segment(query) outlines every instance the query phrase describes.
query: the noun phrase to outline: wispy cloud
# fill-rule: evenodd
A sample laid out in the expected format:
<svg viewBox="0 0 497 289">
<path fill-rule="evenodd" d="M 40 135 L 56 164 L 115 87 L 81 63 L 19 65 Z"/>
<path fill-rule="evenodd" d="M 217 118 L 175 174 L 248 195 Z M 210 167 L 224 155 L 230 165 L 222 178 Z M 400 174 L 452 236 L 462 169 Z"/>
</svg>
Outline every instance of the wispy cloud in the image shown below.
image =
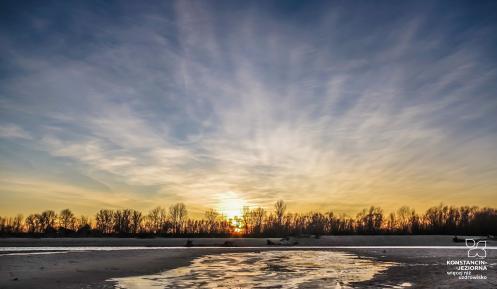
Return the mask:
<svg viewBox="0 0 497 289">
<path fill-rule="evenodd" d="M 31 139 L 31 138 L 30 134 L 20 127 L 14 124 L 0 124 L 0 138 L 15 139 Z"/>
<path fill-rule="evenodd" d="M 45 40 L 38 51 L 7 32 L 2 33 L 3 51 L 11 56 L 9 64 L 14 71 L 1 87 L 2 121 L 11 125 L 0 127 L 0 136 L 31 143 L 1 151 L 31 149 L 48 157 L 45 161 L 31 164 L 38 169 L 70 163 L 75 170 L 108 187 L 112 192 L 75 189 L 78 185 L 68 184 L 64 189 L 75 192 L 74 198 L 94 194 L 109 203 L 121 196 L 120 206 L 127 204 L 144 208 L 173 201 L 184 201 L 200 209 L 218 205 L 222 192 L 235 192 L 249 205 L 268 205 L 278 198 L 288 199 L 297 210 L 320 206 L 350 211 L 366 204 L 382 205 L 388 208 L 408 204 L 421 208 L 442 201 L 457 204 L 497 204 L 494 194 L 497 184 L 497 101 L 495 95 L 497 68 L 495 55 L 488 49 L 496 29 L 484 23 L 471 23 L 454 30 L 452 17 L 465 17 L 467 12 L 455 8 L 432 29 L 438 7 L 422 7 L 397 13 L 387 8 L 385 14 L 367 18 L 368 11 L 346 6 L 311 8 L 301 11 L 296 19 L 282 15 L 278 9 L 249 5 L 245 7 L 214 7 L 207 3 L 179 1 L 168 7 L 121 7 L 123 14 L 108 18 L 84 6 L 67 31 L 56 30 L 53 15 L 32 15 L 21 21 L 34 36 L 54 33 L 62 37 Z M 26 187 L 19 183 L 15 191 L 21 191 Z M 73 44 L 65 40 L 72 37 L 78 40 Z M 135 12 L 129 17 L 128 8 Z"/>
</svg>

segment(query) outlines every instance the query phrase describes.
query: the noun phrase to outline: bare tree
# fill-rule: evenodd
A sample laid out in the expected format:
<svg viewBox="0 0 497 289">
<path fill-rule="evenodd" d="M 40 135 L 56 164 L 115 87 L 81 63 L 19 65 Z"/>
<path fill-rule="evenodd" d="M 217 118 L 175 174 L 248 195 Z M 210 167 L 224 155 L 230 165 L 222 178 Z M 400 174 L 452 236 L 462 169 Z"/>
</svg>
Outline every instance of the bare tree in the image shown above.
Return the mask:
<svg viewBox="0 0 497 289">
<path fill-rule="evenodd" d="M 259 207 L 252 210 L 253 222 L 253 233 L 257 236 L 261 234 L 262 233 L 264 221 L 266 217 L 266 212 L 263 208 Z"/>
<path fill-rule="evenodd" d="M 370 233 L 374 234 L 380 232 L 383 221 L 383 210 L 378 207 L 371 206 L 368 210 L 364 209 L 357 215 L 356 219 L 358 230 L 362 233 Z"/>
<path fill-rule="evenodd" d="M 59 226 L 65 229 L 74 230 L 76 229 L 76 219 L 74 215 L 71 210 L 67 209 L 65 209 L 61 211 L 59 215 Z"/>
<path fill-rule="evenodd" d="M 24 226 L 23 221 L 23 217 L 20 213 L 18 215 L 12 218 L 13 217 L 6 217 L 4 218 L 0 217 L 0 233 L 14 234 L 18 234 L 23 232 Z"/>
<path fill-rule="evenodd" d="M 395 212 L 391 212 L 388 216 L 387 220 L 386 221 L 386 227 L 388 231 L 392 233 L 396 232 L 398 228 L 397 223 L 397 216 Z"/>
<path fill-rule="evenodd" d="M 207 229 L 208 233 L 213 234 L 211 233 L 216 233 L 218 228 L 216 227 L 220 215 L 218 212 L 213 209 L 209 209 L 209 210 L 205 212 L 205 216 L 207 223 Z"/>
<path fill-rule="evenodd" d="M 403 206 L 397 210 L 397 222 L 396 222 L 398 227 L 403 233 L 407 233 L 411 232 L 412 228 L 411 227 L 411 219 L 414 214 L 415 214 L 414 210 L 407 206 Z"/>
<path fill-rule="evenodd" d="M 274 211 L 276 216 L 277 225 L 280 226 L 281 226 L 285 212 L 286 212 L 287 206 L 283 200 L 279 200 L 275 203 L 274 207 Z"/>
<path fill-rule="evenodd" d="M 323 235 L 325 230 L 326 222 L 327 224 L 326 216 L 321 213 L 312 213 L 309 219 L 310 219 L 309 228 L 311 233 L 317 236 Z"/>
<path fill-rule="evenodd" d="M 75 226 L 76 229 L 79 230 L 84 227 L 91 227 L 91 223 L 92 223 L 89 217 L 81 215 L 80 217 L 76 219 Z"/>
<path fill-rule="evenodd" d="M 114 216 L 114 232 L 119 233 L 117 234 L 125 235 L 131 233 L 131 219 L 132 211 L 129 209 L 125 209 L 123 210 L 119 210 L 115 211 Z"/>
<path fill-rule="evenodd" d="M 25 222 L 28 232 L 29 233 L 37 233 L 41 231 L 40 228 L 39 219 L 38 214 L 31 214 L 26 217 Z"/>
<path fill-rule="evenodd" d="M 15 233 L 21 233 L 23 230 L 23 216 L 22 214 L 18 214 L 13 218 L 12 225 L 12 231 Z"/>
<path fill-rule="evenodd" d="M 42 212 L 39 217 L 39 221 L 41 228 L 43 232 L 46 232 L 50 230 L 54 230 L 57 217 L 56 213 L 52 210 L 47 210 L 43 212 Z"/>
<path fill-rule="evenodd" d="M 113 210 L 105 209 L 101 209 L 96 215 L 96 226 L 98 230 L 104 234 L 109 234 L 113 232 L 114 222 L 114 212 Z"/>
<path fill-rule="evenodd" d="M 174 232 L 176 235 L 180 234 L 184 223 L 187 216 L 187 211 L 186 206 L 182 203 L 178 203 L 169 207 L 169 212 L 170 218 Z"/>
<path fill-rule="evenodd" d="M 164 208 L 160 207 L 156 207 L 150 211 L 146 217 L 146 227 L 148 231 L 154 233 L 154 234 L 162 232 L 165 225 L 165 223 L 167 219 L 167 214 Z"/>
<path fill-rule="evenodd" d="M 131 228 L 131 233 L 136 234 L 140 232 L 142 227 L 142 213 L 138 211 L 134 210 L 132 210 L 131 219 L 130 230 Z"/>
<path fill-rule="evenodd" d="M 241 220 L 243 225 L 244 233 L 247 237 L 251 232 L 251 230 L 253 226 L 252 221 L 252 213 L 249 207 L 245 206 L 244 206 L 242 211 L 242 215 Z"/>
</svg>

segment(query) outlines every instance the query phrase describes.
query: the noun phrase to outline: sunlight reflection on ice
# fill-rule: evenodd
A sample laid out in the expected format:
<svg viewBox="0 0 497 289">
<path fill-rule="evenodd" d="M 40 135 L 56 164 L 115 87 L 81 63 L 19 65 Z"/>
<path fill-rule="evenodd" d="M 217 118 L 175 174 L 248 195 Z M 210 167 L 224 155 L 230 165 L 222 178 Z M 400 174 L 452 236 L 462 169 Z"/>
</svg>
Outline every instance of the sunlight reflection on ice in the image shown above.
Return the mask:
<svg viewBox="0 0 497 289">
<path fill-rule="evenodd" d="M 264 251 L 257 253 L 253 252 L 243 253 L 229 253 L 214 255 L 208 255 L 195 259 L 190 266 L 177 268 L 158 274 L 142 276 L 110 279 L 117 282 L 116 288 L 124 289 L 165 288 L 354 288 L 351 283 L 369 280 L 376 274 L 397 263 L 387 262 L 379 262 L 368 259 L 362 259 L 349 253 L 326 251 Z M 409 283 L 404 283 L 397 288 L 410 287 Z"/>
</svg>

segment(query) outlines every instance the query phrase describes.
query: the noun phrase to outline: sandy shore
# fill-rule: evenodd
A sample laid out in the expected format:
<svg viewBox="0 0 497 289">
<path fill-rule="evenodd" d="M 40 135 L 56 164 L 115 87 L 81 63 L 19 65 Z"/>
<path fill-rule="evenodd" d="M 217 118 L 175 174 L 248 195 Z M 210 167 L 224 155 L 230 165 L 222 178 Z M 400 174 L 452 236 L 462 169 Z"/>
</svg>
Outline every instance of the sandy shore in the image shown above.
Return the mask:
<svg viewBox="0 0 497 289">
<path fill-rule="evenodd" d="M 487 280 L 460 280 L 456 277 L 447 275 L 447 271 L 454 271 L 455 266 L 447 266 L 447 260 L 468 260 L 466 250 L 443 249 L 353 249 L 349 251 L 359 256 L 368 257 L 378 260 L 395 262 L 400 264 L 397 266 L 392 266 L 384 272 L 375 276 L 372 280 L 362 282 L 358 288 L 385 288 L 379 286 L 389 285 L 393 286 L 403 283 L 409 283 L 413 285 L 408 288 L 418 288 L 449 289 L 459 288 L 463 289 L 484 288 L 497 288 L 497 250 L 487 250 L 487 256 L 485 259 L 490 265 L 485 273 Z"/>
<path fill-rule="evenodd" d="M 193 239 L 194 245 L 201 246 L 213 246 L 222 244 L 226 241 L 230 241 L 237 247 L 227 248 L 184 248 L 187 239 L 93 239 L 0 239 L 0 247 L 54 247 L 67 246 L 71 247 L 84 246 L 142 246 L 146 247 L 179 246 L 173 249 L 64 252 L 52 254 L 18 255 L 8 255 L 10 252 L 0 252 L 0 289 L 13 288 L 113 288 L 113 283 L 104 281 L 110 278 L 151 274 L 182 266 L 187 266 L 194 258 L 208 254 L 217 254 L 225 252 L 235 252 L 269 250 L 279 250 L 278 246 L 271 248 L 248 249 L 241 246 L 261 247 L 266 245 L 266 239 Z M 371 280 L 357 284 L 357 288 L 377 288 L 384 285 L 393 285 L 405 282 L 413 284 L 413 288 L 497 288 L 497 250 L 487 250 L 486 261 L 490 264 L 486 273 L 488 280 L 460 280 L 445 273 L 450 269 L 446 264 L 447 260 L 464 258 L 466 253 L 465 249 L 332 249 L 351 252 L 359 256 L 376 260 L 392 261 L 400 264 L 376 276 Z M 459 243 L 453 243 L 450 236 L 327 236 L 319 239 L 298 239 L 299 245 L 306 246 L 465 246 Z M 494 241 L 487 246 L 497 246 Z"/>
</svg>

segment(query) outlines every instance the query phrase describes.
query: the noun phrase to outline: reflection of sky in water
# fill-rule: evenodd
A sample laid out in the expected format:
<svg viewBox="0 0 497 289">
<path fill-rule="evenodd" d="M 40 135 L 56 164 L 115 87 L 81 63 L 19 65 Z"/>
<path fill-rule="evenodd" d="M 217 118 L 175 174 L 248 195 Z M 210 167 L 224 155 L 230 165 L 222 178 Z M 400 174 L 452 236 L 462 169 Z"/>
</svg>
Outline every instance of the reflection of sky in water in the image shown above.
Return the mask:
<svg viewBox="0 0 497 289">
<path fill-rule="evenodd" d="M 190 266 L 177 268 L 160 274 L 112 279 L 117 282 L 117 288 L 135 289 L 150 288 L 354 288 L 351 283 L 368 280 L 378 273 L 395 264 L 391 262 L 379 262 L 368 259 L 362 259 L 348 253 L 325 251 L 265 251 L 258 253 L 251 252 L 243 253 L 230 253 L 204 256 L 194 260 Z"/>
</svg>

